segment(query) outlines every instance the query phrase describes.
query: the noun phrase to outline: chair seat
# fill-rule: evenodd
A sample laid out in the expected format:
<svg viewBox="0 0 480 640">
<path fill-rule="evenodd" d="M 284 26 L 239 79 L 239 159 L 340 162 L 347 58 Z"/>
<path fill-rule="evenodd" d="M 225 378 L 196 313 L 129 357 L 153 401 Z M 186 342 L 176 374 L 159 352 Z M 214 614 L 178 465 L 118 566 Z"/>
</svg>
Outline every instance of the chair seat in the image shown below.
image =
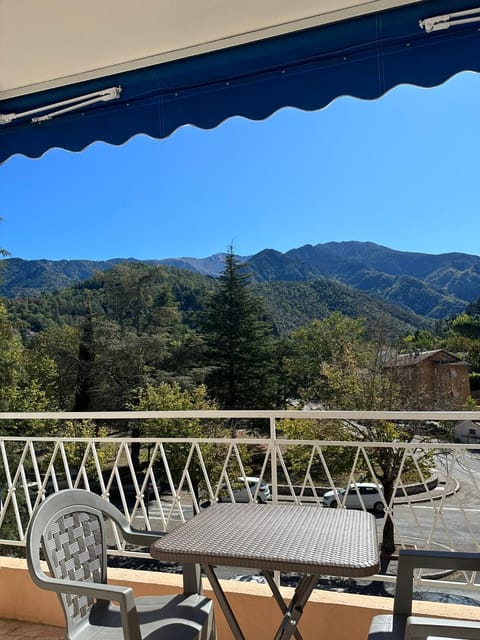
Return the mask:
<svg viewBox="0 0 480 640">
<path fill-rule="evenodd" d="M 480 637 L 480 621 L 426 617 L 414 616 L 410 616 L 407 621 L 406 632 L 405 636 L 406 640 L 424 640 L 429 636 L 438 636 L 447 638 L 459 638 L 463 640 L 478 640 Z"/>
<path fill-rule="evenodd" d="M 406 617 L 395 615 L 387 614 L 385 615 L 376 615 L 372 620 L 369 631 L 368 640 L 404 640 L 405 635 Z"/>
<path fill-rule="evenodd" d="M 372 620 L 367 640 L 425 640 L 429 637 L 439 636 L 447 640 L 451 637 L 463 640 L 480 640 L 480 622 L 470 620 L 450 619 L 415 616 L 408 617 L 397 615 L 377 615 Z"/>
<path fill-rule="evenodd" d="M 199 640 L 208 640 L 211 636 L 214 625 L 213 606 L 211 600 L 197 594 L 189 595 L 174 595 L 142 597 L 135 599 L 142 640 Z M 100 638 L 104 640 L 118 640 L 122 627 L 119 607 L 110 603 L 103 603 L 93 608 L 89 620 L 90 624 L 77 634 L 74 640 L 96 640 Z"/>
</svg>

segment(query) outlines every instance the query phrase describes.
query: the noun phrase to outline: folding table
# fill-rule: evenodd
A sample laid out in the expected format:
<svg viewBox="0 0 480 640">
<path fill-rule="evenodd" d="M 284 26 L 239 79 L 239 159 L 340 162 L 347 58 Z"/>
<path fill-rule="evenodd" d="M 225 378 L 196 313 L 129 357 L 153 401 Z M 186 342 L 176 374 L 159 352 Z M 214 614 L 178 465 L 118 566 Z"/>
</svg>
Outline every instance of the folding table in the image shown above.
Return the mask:
<svg viewBox="0 0 480 640">
<path fill-rule="evenodd" d="M 156 541 L 150 549 L 152 557 L 164 561 L 176 561 L 188 565 L 199 564 L 204 570 L 236 640 L 245 639 L 214 570 L 215 565 L 256 568 L 262 571 L 284 616 L 274 640 L 286 640 L 294 634 L 297 640 L 302 639 L 297 626 L 306 603 L 320 575 L 362 577 L 374 574 L 379 568 L 378 548 L 375 517 L 368 512 L 286 504 L 239 504 L 232 503 L 214 505 Z M 302 576 L 289 605 L 284 602 L 273 576 L 274 571 L 299 572 Z"/>
</svg>

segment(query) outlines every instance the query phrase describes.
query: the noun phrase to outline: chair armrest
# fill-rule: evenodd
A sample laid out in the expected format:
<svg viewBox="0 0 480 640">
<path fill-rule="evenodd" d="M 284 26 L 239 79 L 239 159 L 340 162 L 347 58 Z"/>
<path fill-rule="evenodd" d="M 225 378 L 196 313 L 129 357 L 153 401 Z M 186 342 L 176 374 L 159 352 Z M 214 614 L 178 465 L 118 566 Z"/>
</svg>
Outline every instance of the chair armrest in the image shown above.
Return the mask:
<svg viewBox="0 0 480 640">
<path fill-rule="evenodd" d="M 480 636 L 480 621 L 433 618 L 427 618 L 416 616 L 410 616 L 407 620 L 405 636 L 405 640 L 425 640 L 429 636 L 437 636 L 446 638 L 458 638 L 464 640 L 477 640 Z"/>
<path fill-rule="evenodd" d="M 75 581 L 52 578 L 44 574 L 40 577 L 36 576 L 38 581 L 44 589 L 60 593 L 66 593 L 103 600 L 118 602 L 120 606 L 121 618 L 124 635 L 125 640 L 141 640 L 139 624 L 133 591 L 131 587 L 104 584 L 100 583 L 75 582 Z"/>
<path fill-rule="evenodd" d="M 121 526 L 122 534 L 126 542 L 140 546 L 146 547 L 150 547 L 156 540 L 165 535 L 165 533 L 161 532 L 139 530 L 132 527 L 129 525 L 127 526 Z"/>
<path fill-rule="evenodd" d="M 412 612 L 411 607 L 413 591 L 413 574 L 415 568 L 461 570 L 480 571 L 480 553 L 471 553 L 443 551 L 421 550 L 400 550 L 399 555 L 397 578 L 394 606 L 394 613 L 406 617 L 410 616 Z"/>
<path fill-rule="evenodd" d="M 162 532 L 146 531 L 139 530 L 134 528 L 129 525 L 121 525 L 123 537 L 127 542 L 141 546 L 151 547 L 154 542 L 166 534 Z M 200 566 L 198 564 L 191 564 L 183 563 L 183 592 L 186 594 L 202 594 L 202 587 Z"/>
<path fill-rule="evenodd" d="M 423 550 L 413 550 L 401 549 L 399 552 L 399 562 L 405 565 L 407 563 L 416 568 L 434 568 L 455 569 L 476 570 L 480 571 L 480 553 L 476 552 L 463 552 L 445 551 Z"/>
</svg>

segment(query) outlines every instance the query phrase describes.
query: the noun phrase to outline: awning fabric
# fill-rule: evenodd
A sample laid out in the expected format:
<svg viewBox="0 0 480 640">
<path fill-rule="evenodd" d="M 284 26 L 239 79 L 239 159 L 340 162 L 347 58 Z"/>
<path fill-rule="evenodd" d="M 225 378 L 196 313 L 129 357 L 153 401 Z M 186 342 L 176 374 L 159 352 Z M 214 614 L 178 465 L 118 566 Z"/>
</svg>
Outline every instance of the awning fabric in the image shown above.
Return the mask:
<svg viewBox="0 0 480 640">
<path fill-rule="evenodd" d="M 345 95 L 374 100 L 393 87 L 405 83 L 426 87 L 441 84 L 454 74 L 465 70 L 480 71 L 480 42 L 479 23 L 466 24 L 430 33 L 419 27 L 419 21 L 429 17 L 477 7 L 480 0 L 430 0 L 406 5 L 254 42 L 121 73 L 0 100 L 0 114 L 21 113 L 43 106 L 114 87 L 121 87 L 119 97 L 106 102 L 97 102 L 39 123 L 32 122 L 32 117 L 18 118 L 0 126 L 0 163 L 15 153 L 37 158 L 53 146 L 77 152 L 98 139 L 118 146 L 139 132 L 157 138 L 165 138 L 182 125 L 189 124 L 206 129 L 212 128 L 231 116 L 241 116 L 260 121 L 285 105 L 307 110 L 321 109 L 337 97 Z"/>
</svg>

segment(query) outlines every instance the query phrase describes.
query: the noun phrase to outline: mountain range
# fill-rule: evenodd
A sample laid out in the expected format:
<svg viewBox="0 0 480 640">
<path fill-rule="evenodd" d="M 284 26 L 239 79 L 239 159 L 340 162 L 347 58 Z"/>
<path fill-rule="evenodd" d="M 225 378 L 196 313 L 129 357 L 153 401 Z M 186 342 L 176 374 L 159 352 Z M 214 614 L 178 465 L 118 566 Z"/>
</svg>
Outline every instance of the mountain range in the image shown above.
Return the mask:
<svg viewBox="0 0 480 640">
<path fill-rule="evenodd" d="M 462 253 L 431 254 L 399 251 L 369 242 L 346 241 L 304 246 L 282 253 L 273 249 L 266 249 L 254 255 L 240 258 L 249 266 L 253 278 L 261 289 L 268 288 L 273 291 L 275 287 L 267 286 L 276 283 L 290 283 L 290 288 L 311 293 L 321 282 L 324 289 L 332 280 L 345 286 L 334 290 L 347 293 L 353 289 L 387 305 L 426 319 L 435 320 L 451 317 L 461 312 L 480 297 L 480 257 Z M 45 291 L 53 291 L 90 278 L 95 272 L 107 270 L 122 262 L 135 262 L 136 258 L 122 258 L 103 261 L 81 260 L 23 260 L 16 257 L 2 260 L 3 268 L 0 295 L 12 298 L 36 296 Z M 223 267 L 225 254 L 219 253 L 202 259 L 185 257 L 141 261 L 148 264 L 173 266 L 207 276 L 217 277 Z"/>
</svg>

